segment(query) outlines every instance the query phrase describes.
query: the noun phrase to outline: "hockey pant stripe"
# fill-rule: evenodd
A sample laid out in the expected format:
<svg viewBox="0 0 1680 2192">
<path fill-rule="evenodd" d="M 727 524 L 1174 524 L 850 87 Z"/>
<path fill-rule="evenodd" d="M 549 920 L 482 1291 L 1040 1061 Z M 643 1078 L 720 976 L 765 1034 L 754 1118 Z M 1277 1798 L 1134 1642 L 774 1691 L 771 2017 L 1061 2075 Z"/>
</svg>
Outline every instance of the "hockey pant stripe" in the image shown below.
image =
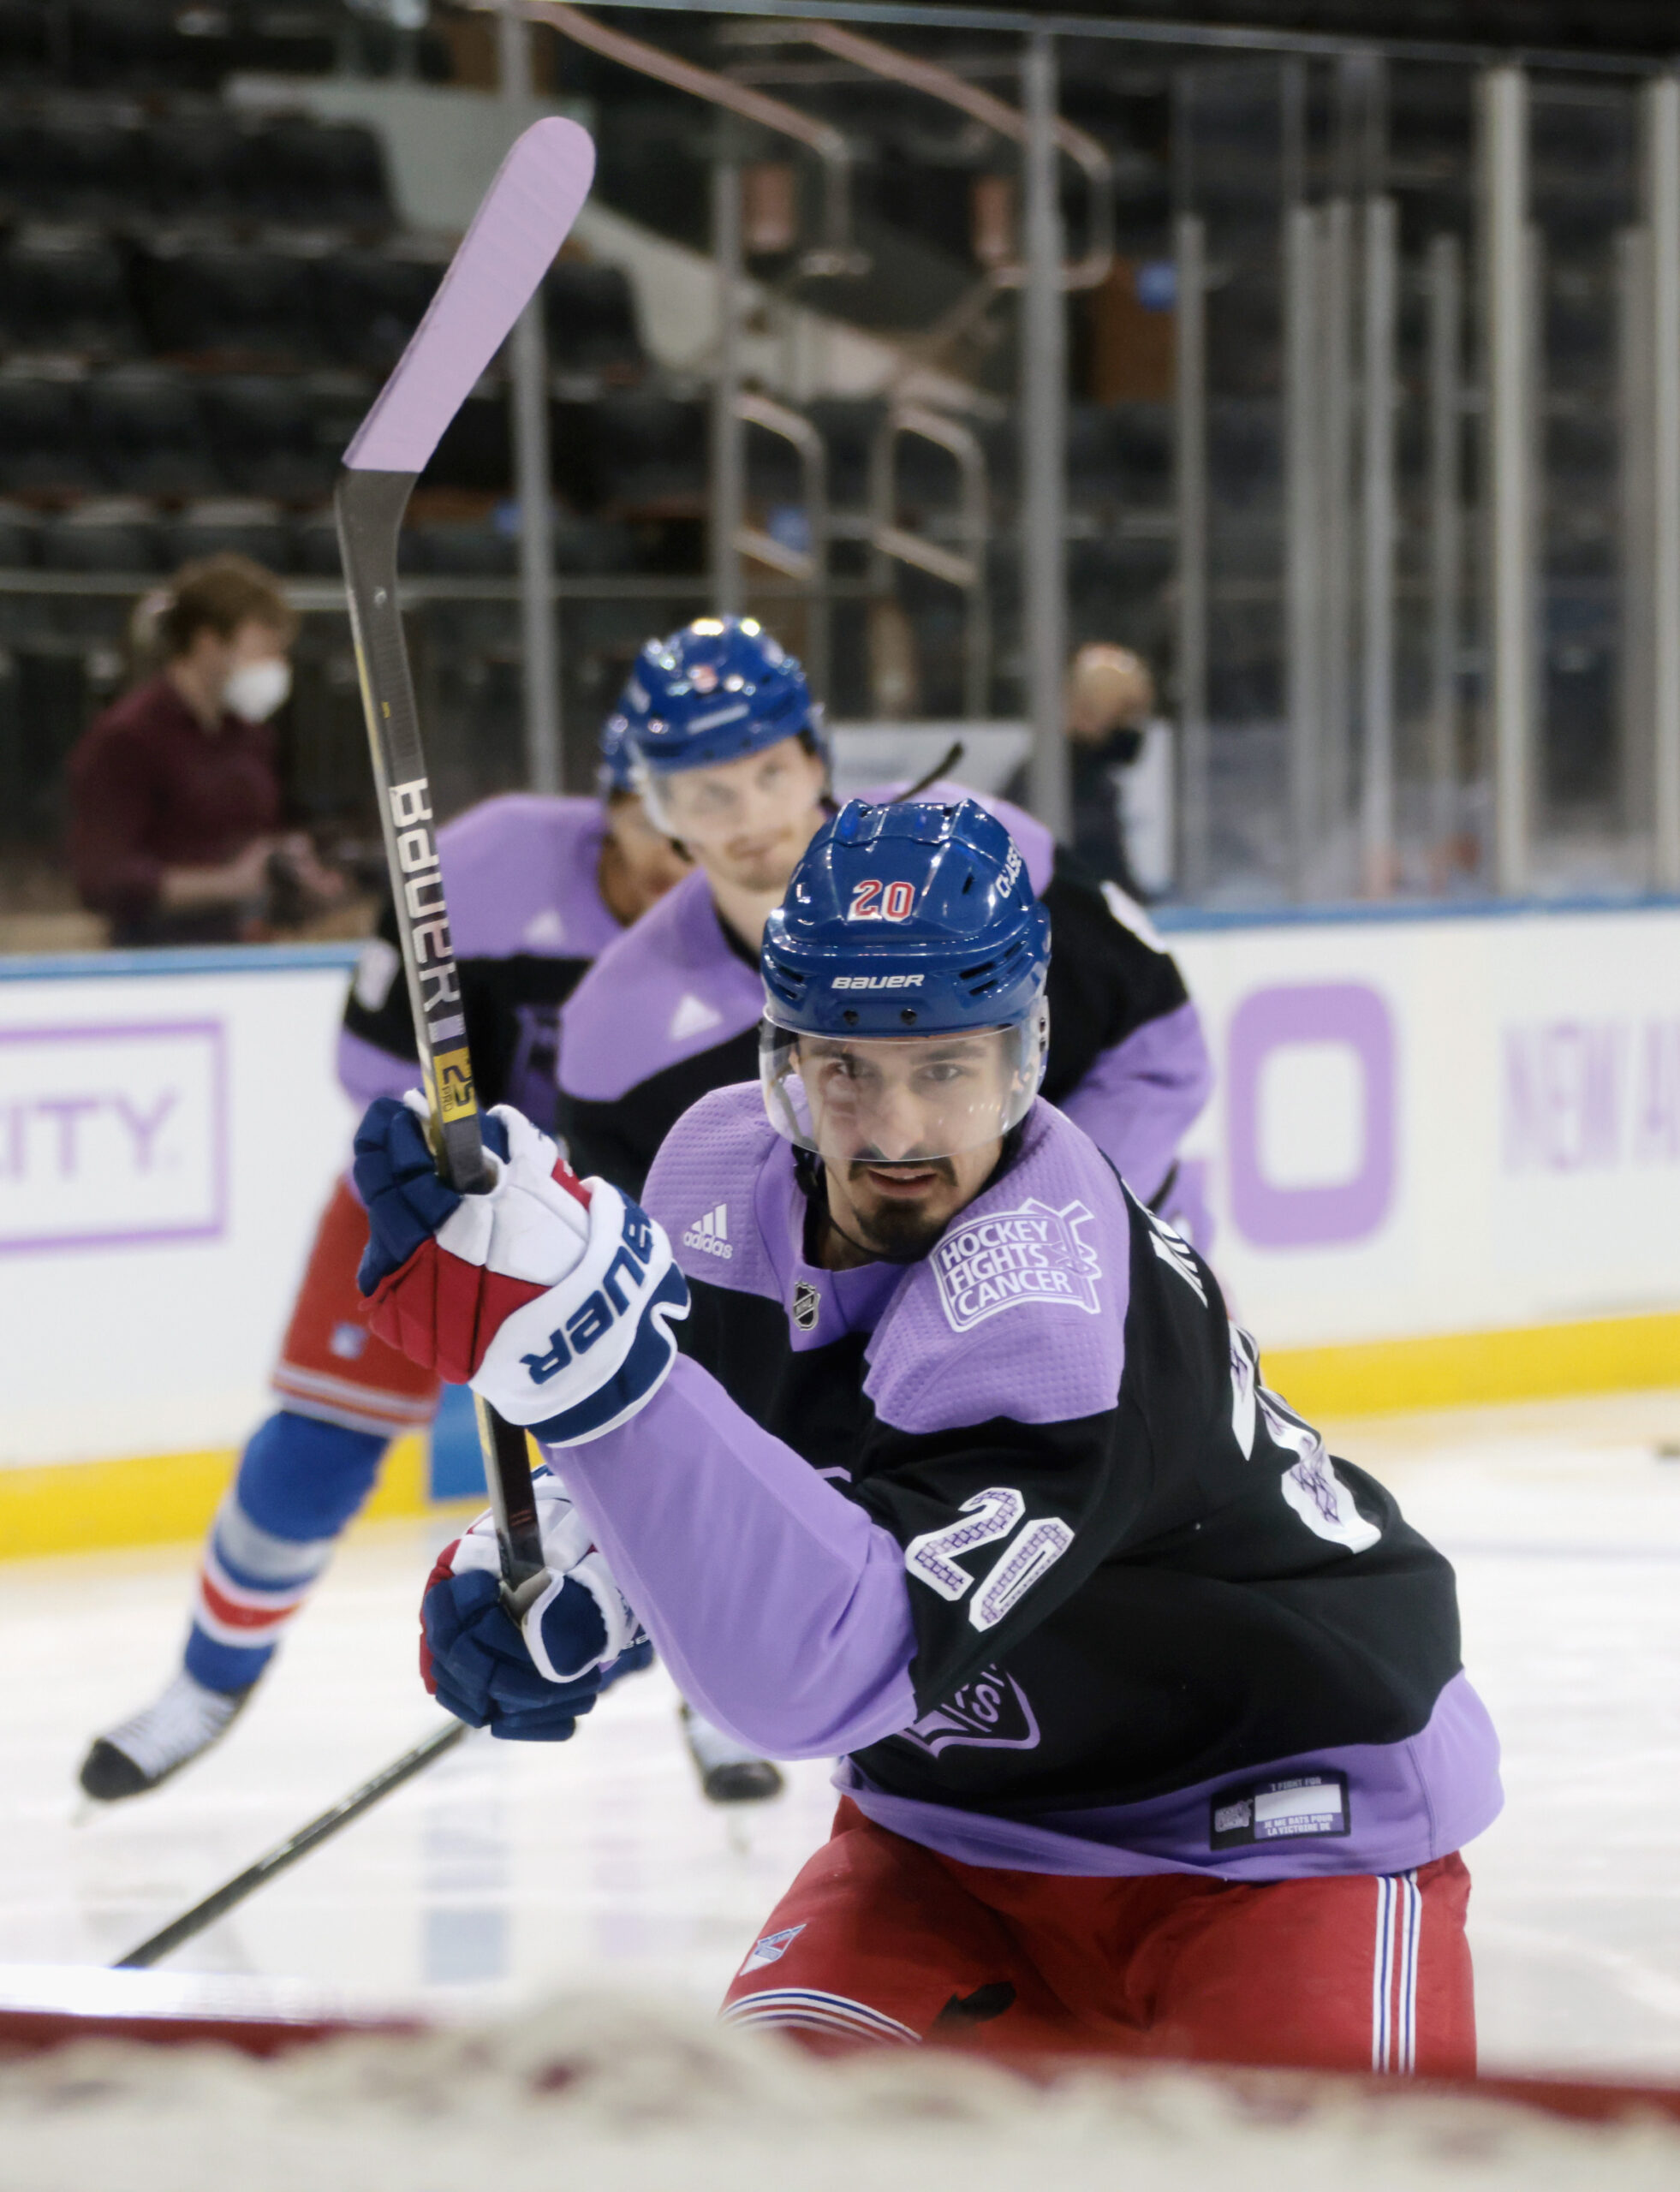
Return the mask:
<svg viewBox="0 0 1680 2192">
<path fill-rule="evenodd" d="M 428 1426 L 436 1412 L 436 1391 L 417 1397 L 378 1391 L 283 1360 L 275 1368 L 270 1383 L 293 1412 L 353 1430 L 386 1437 Z"/>
<path fill-rule="evenodd" d="M 1402 1875 L 1378 1877 L 1376 1932 L 1373 1984 L 1373 2068 L 1375 2072 L 1409 2076 L 1415 2073 L 1416 2052 L 1416 2002 L 1423 1901 L 1415 1871 Z"/>
<path fill-rule="evenodd" d="M 920 2036 L 912 2028 L 861 2002 L 819 1989 L 789 1988 L 756 1992 L 724 2008 L 720 2021 L 735 2025 L 757 2025 L 837 2034 L 850 2038 L 905 2044 L 919 2044 Z"/>
</svg>

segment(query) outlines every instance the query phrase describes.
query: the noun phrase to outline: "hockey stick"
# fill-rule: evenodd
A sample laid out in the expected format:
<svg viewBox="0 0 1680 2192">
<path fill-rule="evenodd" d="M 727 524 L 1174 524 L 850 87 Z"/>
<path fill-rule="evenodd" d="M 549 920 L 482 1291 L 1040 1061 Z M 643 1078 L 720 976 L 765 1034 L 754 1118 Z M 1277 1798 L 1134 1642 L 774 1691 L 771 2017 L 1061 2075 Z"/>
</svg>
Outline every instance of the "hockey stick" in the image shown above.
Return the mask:
<svg viewBox="0 0 1680 2192">
<path fill-rule="evenodd" d="M 480 1121 L 434 831 L 433 807 L 397 597 L 396 548 L 402 516 L 414 485 L 456 413 L 525 309 L 580 211 L 593 177 L 595 150 L 586 131 L 569 120 L 543 119 L 521 135 L 493 181 L 412 340 L 346 452 L 335 502 L 352 630 L 401 946 L 440 1172 L 459 1192 L 470 1193 L 487 1183 Z M 525 1433 L 477 1403 L 480 1432 L 507 1595 L 515 1605 L 539 1587 L 545 1571 Z"/>
<path fill-rule="evenodd" d="M 432 1734 L 157 1933 L 138 1945 L 111 1968 L 117 1969 L 151 1968 L 351 1822 L 462 1741 L 468 1732 L 464 1724 L 455 1722 Z"/>
</svg>

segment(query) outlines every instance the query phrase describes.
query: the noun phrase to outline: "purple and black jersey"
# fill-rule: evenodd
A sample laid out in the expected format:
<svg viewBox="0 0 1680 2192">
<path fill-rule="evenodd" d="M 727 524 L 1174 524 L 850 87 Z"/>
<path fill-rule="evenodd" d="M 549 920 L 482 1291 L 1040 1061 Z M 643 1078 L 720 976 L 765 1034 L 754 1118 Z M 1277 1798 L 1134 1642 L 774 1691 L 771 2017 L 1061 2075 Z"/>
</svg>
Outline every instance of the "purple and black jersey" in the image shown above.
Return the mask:
<svg viewBox="0 0 1680 2192">
<path fill-rule="evenodd" d="M 589 798 L 514 795 L 484 801 L 439 830 L 438 843 L 474 1071 L 481 1104 L 512 1103 L 545 1129 L 552 1124 L 559 1010 L 592 962 L 623 931 L 601 897 L 597 878 L 607 825 L 603 807 Z M 355 974 L 339 1041 L 338 1076 L 360 1104 L 420 1085 L 420 1076 L 392 908 L 387 903 Z"/>
<path fill-rule="evenodd" d="M 756 943 L 734 937 L 719 917 L 704 875 L 694 872 L 610 948 L 567 1004 L 561 1021 L 559 1124 L 575 1168 L 639 1196 L 662 1141 L 688 1107 L 710 1091 L 756 1076 L 762 995 Z M 983 801 L 1011 832 L 1051 920 L 1055 942 L 1049 970 L 1050 1051 L 1043 1094 L 1068 1111 L 1145 1198 L 1155 1198 L 1171 1170 L 1178 1142 L 1206 1100 L 1212 1075 L 1198 1018 L 1177 966 L 1140 911 L 1111 886 L 1099 886 L 1034 819 L 1004 801 Z M 960 786 L 938 783 L 924 795 L 938 800 L 968 797 Z"/>
<path fill-rule="evenodd" d="M 631 1424 L 561 1457 L 568 1480 L 618 1579 L 688 1695 L 714 1720 L 779 1756 L 843 1752 L 840 1781 L 869 1817 L 915 1841 L 974 1863 L 1090 1876 L 1183 1871 L 1253 1881 L 1320 1873 L 1400 1872 L 1452 1851 L 1486 1827 L 1500 1807 L 1494 1732 L 1462 1668 L 1453 1575 L 1378 1482 L 1328 1455 L 1316 1433 L 1263 1384 L 1254 1343 L 1231 1323 L 1209 1266 L 1123 1187 L 1105 1157 L 1048 1103 L 1036 1102 L 991 1182 L 924 1260 L 832 1272 L 810 1261 L 809 1209 L 791 1147 L 773 1132 L 755 1087 L 715 1092 L 682 1119 L 652 1168 L 646 1202 L 670 1234 L 694 1296 L 672 1376 Z"/>
</svg>

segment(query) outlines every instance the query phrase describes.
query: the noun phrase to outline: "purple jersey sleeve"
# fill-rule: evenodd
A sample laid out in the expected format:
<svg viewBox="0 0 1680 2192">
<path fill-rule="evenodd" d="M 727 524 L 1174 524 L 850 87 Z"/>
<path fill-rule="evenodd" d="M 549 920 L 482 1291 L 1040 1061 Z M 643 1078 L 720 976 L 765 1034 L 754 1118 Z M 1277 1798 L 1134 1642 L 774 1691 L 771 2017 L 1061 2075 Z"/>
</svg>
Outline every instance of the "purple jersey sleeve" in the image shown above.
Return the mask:
<svg viewBox="0 0 1680 2192">
<path fill-rule="evenodd" d="M 831 1755 L 880 1741 L 911 1724 L 917 1714 L 909 1670 L 915 1646 L 903 1553 L 897 1540 L 815 1474 L 800 1455 L 754 1423 L 703 1367 L 682 1357 L 653 1401 L 624 1427 L 582 1447 L 556 1449 L 551 1457 L 685 1696 L 728 1732 L 777 1758 Z"/>
<path fill-rule="evenodd" d="M 1099 1056 L 1059 1106 L 1103 1151 L 1141 1198 L 1153 1200 L 1165 1182 L 1183 1136 L 1206 1103 L 1212 1084 L 1212 1069 L 1195 1005 L 1189 1001 L 1141 1026 Z"/>
<path fill-rule="evenodd" d="M 339 1031 L 336 1063 L 337 1077 L 343 1088 L 354 1102 L 363 1108 L 379 1096 L 399 1096 L 423 1083 L 418 1061 L 402 1058 L 346 1028 Z"/>
</svg>

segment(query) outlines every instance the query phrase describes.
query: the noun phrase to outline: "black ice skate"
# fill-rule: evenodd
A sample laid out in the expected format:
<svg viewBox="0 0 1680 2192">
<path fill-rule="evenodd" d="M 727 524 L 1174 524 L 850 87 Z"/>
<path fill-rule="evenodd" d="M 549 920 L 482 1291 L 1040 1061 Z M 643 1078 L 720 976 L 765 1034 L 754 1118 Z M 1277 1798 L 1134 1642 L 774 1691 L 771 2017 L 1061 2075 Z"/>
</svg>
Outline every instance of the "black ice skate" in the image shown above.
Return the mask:
<svg viewBox="0 0 1680 2192">
<path fill-rule="evenodd" d="M 720 1806 L 757 1802 L 777 1796 L 784 1785 L 778 1767 L 712 1724 L 685 1702 L 680 1707 L 683 1733 L 707 1800 Z"/>
<path fill-rule="evenodd" d="M 89 1797 L 106 1804 L 148 1792 L 202 1754 L 224 1734 L 252 1695 L 255 1683 L 229 1693 L 209 1689 L 182 1671 L 152 1704 L 93 1742 L 79 1772 L 80 1786 Z"/>
</svg>

